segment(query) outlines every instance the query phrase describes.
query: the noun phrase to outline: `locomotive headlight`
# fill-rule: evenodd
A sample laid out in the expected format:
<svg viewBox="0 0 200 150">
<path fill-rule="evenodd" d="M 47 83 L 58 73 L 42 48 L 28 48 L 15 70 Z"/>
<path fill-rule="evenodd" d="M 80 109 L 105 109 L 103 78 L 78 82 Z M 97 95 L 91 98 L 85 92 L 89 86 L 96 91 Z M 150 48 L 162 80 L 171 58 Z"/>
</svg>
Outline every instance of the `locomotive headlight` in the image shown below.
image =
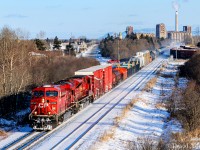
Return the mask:
<svg viewBox="0 0 200 150">
<path fill-rule="evenodd" d="M 52 110 L 55 110 L 57 108 L 53 107 L 52 106 Z"/>
<path fill-rule="evenodd" d="M 43 97 L 42 99 L 42 103 L 44 103 L 45 99 Z"/>
</svg>

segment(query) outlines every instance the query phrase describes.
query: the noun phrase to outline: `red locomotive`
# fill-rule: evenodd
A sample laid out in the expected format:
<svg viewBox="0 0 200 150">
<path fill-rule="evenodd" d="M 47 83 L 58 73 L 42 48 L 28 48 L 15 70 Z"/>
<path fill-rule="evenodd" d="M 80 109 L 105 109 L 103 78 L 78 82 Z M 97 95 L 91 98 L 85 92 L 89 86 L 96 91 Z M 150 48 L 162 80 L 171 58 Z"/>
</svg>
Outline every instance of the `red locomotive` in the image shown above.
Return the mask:
<svg viewBox="0 0 200 150">
<path fill-rule="evenodd" d="M 38 130 L 51 130 L 55 127 L 60 123 L 71 115 L 74 114 L 83 107 L 87 105 L 107 92 L 112 89 L 113 83 L 113 79 L 112 74 L 113 76 L 113 70 L 111 65 L 98 65 L 100 66 L 95 66 L 75 72 L 75 76 L 67 79 L 66 80 L 62 80 L 52 85 L 47 85 L 33 89 L 32 93 L 31 106 L 31 112 L 29 116 L 33 129 Z M 121 78 L 115 78 L 115 80 L 121 80 Z M 119 83 L 119 81 L 114 81 L 115 82 Z"/>
</svg>

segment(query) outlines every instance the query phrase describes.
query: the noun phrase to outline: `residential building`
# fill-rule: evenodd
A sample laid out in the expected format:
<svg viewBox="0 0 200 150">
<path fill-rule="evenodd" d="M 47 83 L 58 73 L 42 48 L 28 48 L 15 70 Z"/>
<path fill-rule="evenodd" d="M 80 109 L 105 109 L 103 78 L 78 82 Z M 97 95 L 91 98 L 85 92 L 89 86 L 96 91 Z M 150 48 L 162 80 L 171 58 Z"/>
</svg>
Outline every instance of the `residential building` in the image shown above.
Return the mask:
<svg viewBox="0 0 200 150">
<path fill-rule="evenodd" d="M 156 37 L 159 38 L 165 38 L 163 39 L 167 38 L 167 33 L 166 29 L 165 24 L 161 23 L 162 24 L 157 24 L 156 27 Z"/>
</svg>

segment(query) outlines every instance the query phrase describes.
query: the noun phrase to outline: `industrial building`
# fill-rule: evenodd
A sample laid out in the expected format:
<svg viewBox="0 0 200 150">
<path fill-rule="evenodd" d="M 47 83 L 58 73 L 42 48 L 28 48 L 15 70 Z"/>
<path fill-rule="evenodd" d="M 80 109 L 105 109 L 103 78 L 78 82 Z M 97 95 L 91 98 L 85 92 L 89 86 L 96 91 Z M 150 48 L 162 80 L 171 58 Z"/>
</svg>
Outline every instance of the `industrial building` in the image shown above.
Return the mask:
<svg viewBox="0 0 200 150">
<path fill-rule="evenodd" d="M 170 49 L 170 55 L 174 56 L 173 57 L 173 58 L 178 59 L 188 59 L 192 57 L 195 53 L 200 52 L 200 48 L 194 47 L 181 46 L 178 48 L 174 48 Z"/>
<path fill-rule="evenodd" d="M 191 26 L 183 26 L 183 31 L 179 31 L 178 26 L 179 26 L 178 23 L 178 11 L 176 11 L 175 14 L 175 31 L 168 31 L 167 33 L 165 26 L 165 24 L 161 23 L 162 24 L 157 24 L 156 27 L 156 37 L 159 38 L 167 38 L 175 42 L 179 42 L 181 43 L 185 42 L 187 45 L 187 43 L 191 43 L 192 35 L 192 30 Z"/>
<path fill-rule="evenodd" d="M 178 28 L 178 11 L 176 11 L 175 14 L 175 31 L 169 31 L 168 34 L 168 38 L 174 41 L 179 42 L 184 42 L 192 38 L 192 31 L 191 26 L 183 26 L 183 31 L 179 31 Z"/>
<path fill-rule="evenodd" d="M 183 31 L 177 31 L 179 32 L 173 31 L 169 31 L 168 34 L 168 38 L 174 41 L 179 42 L 183 42 L 190 38 L 192 38 L 192 33 Z"/>
</svg>

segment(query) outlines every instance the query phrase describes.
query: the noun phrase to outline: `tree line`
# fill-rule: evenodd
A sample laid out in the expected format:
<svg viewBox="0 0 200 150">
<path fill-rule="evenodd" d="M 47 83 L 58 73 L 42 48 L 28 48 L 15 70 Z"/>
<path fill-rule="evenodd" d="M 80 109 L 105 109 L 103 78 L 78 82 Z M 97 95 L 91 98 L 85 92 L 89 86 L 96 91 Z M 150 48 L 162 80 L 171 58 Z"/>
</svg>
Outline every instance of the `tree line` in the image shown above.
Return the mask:
<svg viewBox="0 0 200 150">
<path fill-rule="evenodd" d="M 138 40 L 138 38 L 135 33 L 130 34 L 132 35 L 127 35 L 125 39 L 121 39 L 113 37 L 108 34 L 108 36 L 100 42 L 101 54 L 105 57 L 110 57 L 113 59 L 118 59 L 118 53 L 120 59 L 127 58 L 136 54 L 136 52 L 143 50 L 152 49 L 157 49 L 163 46 L 165 46 L 171 42 L 167 39 L 160 39 L 152 37 L 146 36 L 145 37 L 142 33 Z"/>
<path fill-rule="evenodd" d="M 85 68 L 95 65 L 100 64 L 96 60 L 87 58 L 78 58 L 71 56 L 63 56 L 63 52 L 59 51 L 52 52 L 48 51 L 40 51 L 38 50 L 34 40 L 28 40 L 24 37 L 20 35 L 14 30 L 7 27 L 4 27 L 0 32 L 0 117 L 14 110 L 15 111 L 21 108 L 26 108 L 21 106 L 27 101 L 27 96 L 30 101 L 30 92 L 32 88 L 46 84 L 50 84 L 57 81 L 74 75 L 74 71 Z M 34 55 L 38 53 L 40 55 Z"/>
</svg>

